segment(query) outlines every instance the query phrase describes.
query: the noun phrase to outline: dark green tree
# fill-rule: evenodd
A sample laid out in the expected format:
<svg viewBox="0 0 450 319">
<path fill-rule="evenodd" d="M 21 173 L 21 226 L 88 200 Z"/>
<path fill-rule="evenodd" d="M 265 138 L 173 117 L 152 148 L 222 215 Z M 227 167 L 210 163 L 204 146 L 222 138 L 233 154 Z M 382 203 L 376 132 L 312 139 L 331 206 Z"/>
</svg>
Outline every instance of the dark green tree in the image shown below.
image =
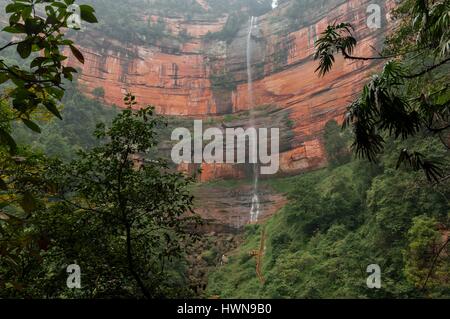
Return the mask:
<svg viewBox="0 0 450 319">
<path fill-rule="evenodd" d="M 93 95 L 97 98 L 104 98 L 105 94 L 105 91 L 103 87 L 96 87 L 92 92 Z"/>
<path fill-rule="evenodd" d="M 429 288 L 433 291 L 438 291 L 442 293 L 448 292 L 450 288 L 447 279 L 450 262 L 448 243 L 449 239 L 445 239 L 436 227 L 439 223 L 433 218 L 425 216 L 418 216 L 413 219 L 413 224 L 408 233 L 408 246 L 404 257 L 406 261 L 405 266 L 405 271 L 407 279 L 416 287 L 422 290 Z"/>
<path fill-rule="evenodd" d="M 0 82 L 1 86 L 0 97 L 0 252 L 0 291 L 22 291 L 21 296 L 28 297 L 34 293 L 25 289 L 23 284 L 17 280 L 7 280 L 11 278 L 27 278 L 36 264 L 40 263 L 39 259 L 41 246 L 44 242 L 31 231 L 30 219 L 36 211 L 45 206 L 47 198 L 40 195 L 48 191 L 48 186 L 42 179 L 46 160 L 40 155 L 18 148 L 16 142 L 11 136 L 12 124 L 19 121 L 35 132 L 40 132 L 40 128 L 33 120 L 32 115 L 42 111 L 62 118 L 57 107 L 64 93 L 63 78 L 71 80 L 76 70 L 62 63 L 67 58 L 62 52 L 64 46 L 69 47 L 78 60 L 83 63 L 83 57 L 72 41 L 66 38 L 64 33 L 67 28 L 68 19 L 72 13 L 68 8 L 75 1 L 13 0 L 5 8 L 8 24 L 2 31 L 2 39 L 10 39 L 5 43 L 0 44 Z M 93 7 L 82 5 L 80 9 L 81 19 L 88 22 L 96 22 Z M 14 48 L 20 61 L 6 57 Z"/>
<path fill-rule="evenodd" d="M 63 79 L 72 80 L 73 74 L 77 72 L 73 67 L 67 66 L 62 62 L 68 57 L 63 55 L 62 47 L 69 47 L 73 54 L 80 62 L 84 63 L 83 55 L 65 35 L 69 18 L 74 13 L 70 10 L 70 5 L 74 4 L 74 0 L 57 1 L 49 0 L 13 0 L 4 9 L 9 16 L 9 24 L 2 31 L 15 36 L 8 43 L 0 45 L 0 52 L 12 47 L 16 48 L 18 55 L 28 63 L 26 67 L 10 64 L 4 59 L 0 57 L 0 84 L 6 85 L 6 89 L 2 91 L 0 98 L 9 103 L 13 111 L 10 116 L 1 120 L 5 121 L 20 120 L 33 131 L 40 132 L 40 128 L 32 119 L 32 113 L 41 108 L 45 109 L 56 116 L 61 118 L 58 108 L 58 102 L 64 96 Z M 80 19 L 92 23 L 97 22 L 93 8 L 87 5 L 80 5 Z M 16 149 L 16 143 L 7 130 L 0 129 L 1 143 L 7 145 L 12 154 Z"/>
<path fill-rule="evenodd" d="M 34 122 L 33 114 L 45 112 L 61 118 L 58 107 L 64 94 L 63 79 L 72 80 L 75 69 L 64 64 L 66 57 L 62 52 L 63 47 L 69 47 L 76 58 L 83 64 L 84 58 L 80 51 L 75 47 L 74 42 L 65 36 L 69 19 L 73 13 L 69 7 L 74 4 L 74 0 L 57 1 L 43 0 L 13 0 L 5 7 L 9 24 L 2 31 L 5 35 L 9 34 L 10 41 L 0 46 L 0 52 L 5 52 L 14 47 L 25 66 L 20 66 L 0 56 L 0 101 L 3 109 L 0 128 L 0 151 L 2 159 L 6 166 L 15 165 L 18 148 L 15 140 L 11 135 L 11 127 L 13 123 L 20 121 L 33 131 L 40 134 L 41 128 Z M 0 175 L 0 183 L 5 190 L 15 192 L 17 197 L 21 197 L 20 205 L 30 207 L 33 200 L 31 193 L 26 194 L 23 189 L 8 189 L 15 184 L 8 170 L 1 170 Z M 85 5 L 80 5 L 80 19 L 92 23 L 97 21 L 92 7 Z M 8 199 L 4 203 L 1 197 L 0 202 L 4 207 L 11 205 Z"/>
<path fill-rule="evenodd" d="M 315 58 L 319 60 L 319 65 L 316 71 L 322 76 L 331 71 L 335 61 L 335 55 L 339 54 L 348 60 L 387 60 L 381 73 L 371 77 L 361 94 L 348 108 L 344 125 L 352 128 L 355 135 L 353 147 L 357 155 L 373 161 L 383 151 L 386 137 L 391 137 L 398 140 L 404 140 L 421 134 L 438 136 L 448 149 L 448 137 L 450 109 L 448 66 L 450 59 L 450 0 L 433 1 L 415 0 L 405 0 L 400 2 L 394 13 L 399 27 L 388 40 L 384 54 L 372 57 L 364 57 L 352 55 L 358 43 L 353 34 L 353 26 L 348 23 L 338 23 L 328 26 L 317 41 Z M 416 170 L 424 170 L 429 180 L 438 180 L 445 175 L 442 166 L 418 152 L 404 148 L 400 153 L 397 165 L 406 164 Z"/>
<path fill-rule="evenodd" d="M 81 151 L 78 159 L 66 164 L 57 161 L 45 166 L 46 158 L 38 157 L 33 162 L 27 157 L 18 169 L 13 170 L 18 175 L 17 181 L 36 198 L 32 207 L 28 207 L 25 215 L 11 209 L 0 216 L 0 270 L 2 290 L 0 297 L 57 298 L 66 297 L 89 298 L 139 298 L 184 297 L 189 296 L 185 274 L 184 250 L 196 236 L 194 231 L 199 219 L 192 211 L 192 198 L 189 187 L 192 180 L 179 173 L 173 172 L 164 160 L 147 156 L 148 152 L 157 145 L 157 129 L 165 123 L 155 115 L 152 107 L 133 112 L 130 107 L 135 105 L 134 97 L 127 95 L 126 102 L 128 108 L 116 117 L 109 129 L 99 124 L 95 134 L 103 144 L 88 151 Z M 66 287 L 66 266 L 77 263 L 82 270 L 82 289 L 73 291 Z M 33 184 L 32 176 L 38 176 L 39 184 Z"/>
<path fill-rule="evenodd" d="M 347 163 L 351 158 L 348 145 L 349 138 L 346 136 L 346 132 L 342 132 L 338 124 L 335 120 L 331 120 L 325 125 L 324 132 L 324 144 L 327 155 L 328 161 L 332 166 L 336 166 Z"/>
<path fill-rule="evenodd" d="M 166 297 L 168 286 L 164 287 L 166 273 L 165 264 L 176 258 L 182 257 L 184 250 L 197 219 L 192 213 L 192 197 L 188 188 L 191 180 L 178 173 L 171 172 L 163 159 L 146 157 L 146 153 L 157 146 L 157 128 L 164 124 L 151 107 L 134 112 L 130 109 L 135 103 L 134 96 L 128 95 L 125 99 L 128 108 L 115 118 L 110 129 L 106 129 L 103 125 L 99 125 L 95 135 L 105 143 L 87 152 L 80 152 L 80 158 L 68 165 L 64 165 L 56 169 L 56 182 L 67 210 L 77 212 L 80 216 L 84 214 L 86 223 L 101 227 L 90 235 L 102 244 L 96 247 L 96 252 L 106 257 L 102 262 L 103 266 L 120 270 L 120 278 L 113 273 L 109 281 L 116 281 L 124 278 L 138 289 L 131 289 L 132 294 L 148 297 Z M 98 276 L 92 261 L 90 265 L 93 278 Z M 81 253 L 75 260 L 86 260 Z M 86 239 L 92 237 L 79 236 Z"/>
</svg>

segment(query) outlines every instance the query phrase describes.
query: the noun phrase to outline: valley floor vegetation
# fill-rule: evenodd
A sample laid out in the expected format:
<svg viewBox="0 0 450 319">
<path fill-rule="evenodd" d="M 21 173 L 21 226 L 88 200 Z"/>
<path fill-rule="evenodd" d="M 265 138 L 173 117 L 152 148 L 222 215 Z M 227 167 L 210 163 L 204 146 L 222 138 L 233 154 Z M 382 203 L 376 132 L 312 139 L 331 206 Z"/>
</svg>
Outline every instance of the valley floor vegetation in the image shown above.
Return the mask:
<svg viewBox="0 0 450 319">
<path fill-rule="evenodd" d="M 229 255 L 229 264 L 219 267 L 210 275 L 207 295 L 230 298 L 450 298 L 450 258 L 448 245 L 450 220 L 449 208 L 450 188 L 448 182 L 440 184 L 430 184 L 422 172 L 416 172 L 406 169 L 395 170 L 396 154 L 407 145 L 388 141 L 385 153 L 377 164 L 355 159 L 348 154 L 349 136 L 339 134 L 340 130 L 336 123 L 329 123 L 326 142 L 329 156 L 333 163 L 329 168 L 284 179 L 262 181 L 289 197 L 289 204 L 269 220 L 266 225 L 247 225 L 245 242 Z M 448 167 L 449 163 L 447 151 L 439 140 L 429 137 L 408 142 L 425 154 L 443 162 Z M 250 253 L 259 247 L 263 228 L 265 228 L 265 249 L 262 260 L 262 273 L 266 281 L 262 284 L 256 274 L 256 262 Z M 369 275 L 366 271 L 370 264 L 378 264 L 381 268 L 381 289 L 369 289 L 365 283 Z"/>
</svg>

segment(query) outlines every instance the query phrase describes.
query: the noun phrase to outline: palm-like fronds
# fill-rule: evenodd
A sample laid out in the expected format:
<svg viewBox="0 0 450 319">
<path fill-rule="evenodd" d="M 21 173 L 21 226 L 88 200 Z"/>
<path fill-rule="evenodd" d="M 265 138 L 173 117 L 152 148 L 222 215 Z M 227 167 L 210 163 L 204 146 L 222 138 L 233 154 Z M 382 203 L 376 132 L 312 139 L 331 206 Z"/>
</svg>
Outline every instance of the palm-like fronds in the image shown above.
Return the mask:
<svg viewBox="0 0 450 319">
<path fill-rule="evenodd" d="M 432 8 L 430 14 L 433 20 L 430 29 L 430 33 L 432 34 L 433 38 L 438 39 L 439 44 L 437 48 L 437 53 L 442 57 L 447 57 L 450 53 L 450 1 L 446 1 L 441 3 L 436 3 Z"/>
<path fill-rule="evenodd" d="M 352 127 L 355 134 L 355 139 L 353 147 L 357 155 L 373 161 L 379 153 L 383 150 L 384 140 L 378 132 L 387 131 L 392 137 L 405 139 L 415 134 L 420 128 L 422 123 L 422 119 L 419 113 L 413 109 L 408 100 L 393 93 L 391 89 L 403 83 L 402 76 L 405 74 L 402 66 L 398 61 L 391 61 L 386 64 L 381 75 L 374 75 L 369 83 L 364 87 L 360 98 L 348 107 L 345 125 Z"/>
<path fill-rule="evenodd" d="M 383 138 L 378 134 L 373 120 L 374 118 L 373 109 L 369 107 L 362 98 L 355 101 L 348 107 L 343 126 L 352 128 L 355 135 L 355 139 L 352 145 L 352 147 L 358 157 L 366 158 L 370 161 L 375 161 L 378 154 L 382 151 L 384 142 Z"/>
<path fill-rule="evenodd" d="M 450 0 L 409 0 L 401 2 L 396 12 L 405 18 L 393 42 L 393 49 L 390 56 L 363 57 L 352 56 L 357 43 L 352 34 L 353 28 L 349 23 L 334 24 L 327 27 L 321 34 L 315 45 L 316 50 L 314 58 L 320 62 L 316 70 L 321 77 L 330 72 L 335 62 L 335 54 L 342 54 L 344 58 L 353 60 L 394 59 L 385 63 L 383 70 L 380 74 L 372 76 L 369 82 L 365 85 L 359 98 L 348 107 L 344 126 L 351 127 L 355 135 L 353 146 L 356 155 L 374 161 L 384 148 L 383 134 L 398 139 L 405 140 L 423 130 L 439 135 L 450 128 L 450 103 L 447 92 L 448 86 L 436 94 L 425 91 L 421 98 L 407 96 L 412 93 L 405 90 L 412 79 L 419 79 L 450 62 Z M 439 164 L 426 159 L 422 154 L 404 151 L 399 158 L 399 166 L 402 162 L 416 170 L 424 170 L 428 179 L 437 180 L 440 176 Z M 412 73 L 413 69 L 405 66 L 410 63 L 406 58 L 403 63 L 397 57 L 411 57 L 417 61 L 417 57 L 428 57 L 436 63 Z M 413 52 L 418 53 L 415 58 L 408 54 Z M 406 43 L 407 50 L 402 49 Z"/>
<path fill-rule="evenodd" d="M 450 1 L 446 0 L 442 1 L 436 1 L 431 4 L 425 0 L 416 0 L 410 10 L 413 17 L 412 27 L 417 31 L 417 42 L 420 47 L 434 49 L 437 56 L 444 57 L 450 53 Z"/>
<path fill-rule="evenodd" d="M 351 55 L 357 43 L 356 39 L 352 35 L 353 28 L 351 24 L 347 23 L 341 23 L 339 24 L 334 24 L 329 26 L 322 32 L 320 37 L 315 44 L 316 52 L 314 58 L 320 60 L 319 66 L 316 70 L 320 76 L 323 76 L 330 71 L 335 61 L 334 54 L 340 53 L 347 57 Z"/>
<path fill-rule="evenodd" d="M 425 172 L 426 176 L 429 181 L 438 181 L 443 175 L 442 170 L 439 166 L 440 163 L 426 159 L 424 155 L 418 152 L 414 152 L 410 153 L 407 149 L 403 149 L 400 154 L 397 164 L 397 170 L 402 164 L 406 164 L 414 170 L 417 171 L 423 170 Z"/>
</svg>

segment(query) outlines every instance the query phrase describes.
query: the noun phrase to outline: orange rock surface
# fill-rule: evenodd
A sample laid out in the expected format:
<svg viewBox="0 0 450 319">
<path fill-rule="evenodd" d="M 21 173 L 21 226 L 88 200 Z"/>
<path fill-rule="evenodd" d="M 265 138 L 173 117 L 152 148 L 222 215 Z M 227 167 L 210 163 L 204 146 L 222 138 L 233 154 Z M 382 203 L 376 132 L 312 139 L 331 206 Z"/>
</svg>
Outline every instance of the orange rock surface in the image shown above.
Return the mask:
<svg viewBox="0 0 450 319">
<path fill-rule="evenodd" d="M 283 12 L 283 5 L 278 9 L 258 18 L 259 35 L 264 41 L 264 60 L 252 62 L 265 64 L 262 72 L 253 83 L 255 105 L 249 105 L 248 87 L 245 76 L 245 46 L 235 45 L 243 51 L 237 60 L 230 60 L 229 55 L 235 53 L 223 42 L 208 43 L 204 38 L 207 33 L 221 31 L 226 21 L 226 17 L 213 20 L 201 20 L 185 21 L 181 18 L 164 18 L 168 30 L 175 35 L 185 30 L 191 38 L 186 42 L 169 46 L 137 44 L 129 47 L 104 39 L 108 44 L 108 49 L 103 45 L 82 45 L 86 61 L 84 65 L 77 64 L 72 56 L 68 62 L 81 68 L 79 82 L 83 91 L 88 95 L 97 87 L 103 87 L 105 91 L 104 102 L 121 106 L 124 93 L 129 91 L 136 95 L 141 105 L 152 104 L 160 114 L 198 117 L 213 116 L 221 114 L 241 112 L 259 105 L 274 105 L 287 114 L 292 124 L 293 137 L 289 142 L 289 149 L 280 153 L 280 174 L 290 174 L 323 166 L 326 162 L 321 137 L 321 133 L 327 121 L 334 118 L 341 122 L 344 109 L 360 90 L 369 73 L 373 72 L 376 64 L 368 62 L 351 62 L 338 58 L 332 72 L 320 79 L 315 72 L 318 62 L 313 60 L 314 42 L 327 25 L 336 21 L 352 22 L 360 45 L 354 54 L 364 56 L 376 54 L 372 47 L 381 49 L 380 41 L 387 28 L 386 22 L 381 29 L 372 30 L 367 27 L 367 6 L 372 2 L 368 0 L 349 0 L 287 35 L 280 35 L 274 31 L 273 20 Z M 219 94 L 213 88 L 211 77 L 219 69 L 233 64 L 240 71 L 233 75 L 237 83 L 229 94 Z M 202 164 L 202 181 L 223 177 L 238 178 L 246 176 L 240 167 L 229 165 L 212 165 Z M 277 68 L 271 58 L 280 49 L 278 44 L 283 41 L 287 42 L 287 61 Z M 244 24 L 239 34 L 242 44 L 247 32 Z M 387 1 L 383 11 L 387 13 L 395 1 Z M 219 105 L 231 106 L 225 113 Z M 206 6 L 207 1 L 197 1 Z"/>
</svg>

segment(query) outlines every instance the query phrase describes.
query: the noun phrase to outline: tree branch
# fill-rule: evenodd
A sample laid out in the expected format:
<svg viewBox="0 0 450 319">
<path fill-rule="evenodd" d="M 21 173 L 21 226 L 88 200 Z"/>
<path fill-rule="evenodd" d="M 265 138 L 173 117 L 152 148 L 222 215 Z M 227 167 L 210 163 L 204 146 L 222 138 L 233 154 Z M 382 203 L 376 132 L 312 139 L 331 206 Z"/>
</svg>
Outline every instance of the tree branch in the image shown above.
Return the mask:
<svg viewBox="0 0 450 319">
<path fill-rule="evenodd" d="M 422 290 L 425 290 L 427 284 L 433 272 L 436 265 L 438 259 L 440 255 L 445 248 L 449 243 L 450 242 L 450 238 L 448 238 L 444 244 L 442 246 L 437 253 L 434 258 L 430 269 L 428 273 L 425 281 L 422 287 Z"/>
<path fill-rule="evenodd" d="M 444 60 L 439 63 L 429 67 L 418 73 L 406 76 L 402 76 L 407 79 L 411 79 L 422 76 L 423 75 L 434 70 L 435 69 L 445 64 L 450 61 L 450 57 Z"/>
<path fill-rule="evenodd" d="M 128 219 L 126 209 L 127 203 L 127 199 L 122 197 L 122 178 L 123 170 L 128 160 L 128 157 L 130 153 L 130 148 L 128 145 L 126 149 L 122 156 L 121 161 L 119 165 L 117 179 L 118 186 L 117 187 L 117 194 L 119 203 L 119 208 L 122 214 L 123 221 L 125 225 L 126 235 L 126 250 L 127 254 L 128 268 L 133 277 L 136 281 L 141 291 L 147 299 L 151 299 L 151 296 L 144 283 L 135 269 L 133 259 L 132 248 L 131 227 L 131 223 Z"/>
<path fill-rule="evenodd" d="M 131 235 L 131 227 L 128 223 L 126 226 L 126 246 L 127 256 L 128 266 L 129 270 L 136 281 L 142 292 L 147 299 L 151 299 L 151 296 L 149 292 L 145 286 L 142 280 L 136 271 L 135 272 L 132 254 Z"/>
<path fill-rule="evenodd" d="M 369 57 L 362 57 L 349 55 L 347 52 L 344 51 L 342 52 L 345 59 L 358 60 L 366 61 L 373 60 L 382 60 L 391 58 L 396 56 L 387 56 Z"/>
<path fill-rule="evenodd" d="M 2 51 L 7 48 L 11 46 L 18 44 L 14 42 L 9 42 L 9 43 L 5 45 L 2 47 L 0 47 L 0 51 Z"/>
</svg>

